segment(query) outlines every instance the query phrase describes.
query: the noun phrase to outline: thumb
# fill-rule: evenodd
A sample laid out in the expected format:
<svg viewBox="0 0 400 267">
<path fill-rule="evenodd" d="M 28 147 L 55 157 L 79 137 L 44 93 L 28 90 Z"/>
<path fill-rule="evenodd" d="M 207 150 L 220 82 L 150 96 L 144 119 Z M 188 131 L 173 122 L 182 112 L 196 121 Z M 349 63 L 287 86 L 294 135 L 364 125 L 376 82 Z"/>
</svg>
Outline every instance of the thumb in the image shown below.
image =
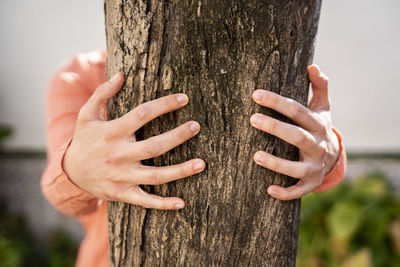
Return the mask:
<svg viewBox="0 0 400 267">
<path fill-rule="evenodd" d="M 321 72 L 317 65 L 310 65 L 308 68 L 308 75 L 311 82 L 312 91 L 313 95 L 308 106 L 311 110 L 315 111 L 320 110 L 330 110 L 330 101 L 328 91 L 328 84 L 329 80 L 327 76 Z"/>
<path fill-rule="evenodd" d="M 124 77 L 122 73 L 118 72 L 108 81 L 99 85 L 87 102 L 83 108 L 82 112 L 84 117 L 89 120 L 105 120 L 106 118 L 105 114 L 107 107 L 109 99 L 113 97 L 120 89 L 124 81 Z"/>
</svg>

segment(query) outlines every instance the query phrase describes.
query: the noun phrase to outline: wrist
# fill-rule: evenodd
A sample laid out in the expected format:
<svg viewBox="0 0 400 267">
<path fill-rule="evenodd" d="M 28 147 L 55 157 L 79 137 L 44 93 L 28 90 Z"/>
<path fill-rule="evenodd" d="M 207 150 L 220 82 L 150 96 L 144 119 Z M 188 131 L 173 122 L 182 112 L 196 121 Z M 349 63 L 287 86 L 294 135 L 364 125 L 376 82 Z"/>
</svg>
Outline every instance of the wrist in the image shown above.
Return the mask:
<svg viewBox="0 0 400 267">
<path fill-rule="evenodd" d="M 324 176 L 327 176 L 334 168 L 338 162 L 343 149 L 342 145 L 341 134 L 333 127 L 332 126 L 331 131 L 332 139 L 331 137 L 332 143 L 332 158 L 333 158 L 332 162 L 333 162 L 329 169 L 325 174 Z"/>
<path fill-rule="evenodd" d="M 77 186 L 77 185 L 73 178 L 73 164 L 71 154 L 72 139 L 71 139 L 67 146 L 67 147 L 61 161 L 61 168 L 64 173 L 69 180 L 74 184 Z"/>
</svg>

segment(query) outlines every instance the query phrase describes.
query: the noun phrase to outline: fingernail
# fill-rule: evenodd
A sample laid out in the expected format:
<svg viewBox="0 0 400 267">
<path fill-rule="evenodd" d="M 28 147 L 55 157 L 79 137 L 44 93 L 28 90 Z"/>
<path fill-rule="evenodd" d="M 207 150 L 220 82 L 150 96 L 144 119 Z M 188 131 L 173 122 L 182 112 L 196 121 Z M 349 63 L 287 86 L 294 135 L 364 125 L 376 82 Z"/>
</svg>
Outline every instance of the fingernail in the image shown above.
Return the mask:
<svg viewBox="0 0 400 267">
<path fill-rule="evenodd" d="M 259 101 L 263 99 L 264 94 L 263 91 L 259 90 L 258 90 L 253 93 L 253 97 L 254 99 Z"/>
<path fill-rule="evenodd" d="M 266 162 L 266 160 L 267 160 L 265 155 L 262 153 L 259 152 L 255 154 L 255 160 L 259 162 L 263 162 L 262 163 Z"/>
<path fill-rule="evenodd" d="M 250 122 L 254 125 L 259 125 L 261 123 L 261 119 L 259 115 L 253 115 L 250 120 Z"/>
<path fill-rule="evenodd" d="M 176 96 L 176 100 L 180 103 L 182 104 L 187 102 L 188 98 L 187 95 L 183 94 L 179 94 Z"/>
<path fill-rule="evenodd" d="M 184 203 L 177 203 L 176 205 L 175 203 L 175 208 L 178 209 L 182 209 L 184 207 Z"/>
<path fill-rule="evenodd" d="M 115 83 L 118 79 L 119 73 L 115 73 L 117 74 L 114 74 L 110 80 L 110 83 Z"/>
<path fill-rule="evenodd" d="M 189 126 L 190 130 L 194 133 L 197 133 L 199 131 L 200 127 L 200 125 L 196 122 L 191 122 Z"/>
<path fill-rule="evenodd" d="M 199 170 L 203 169 L 204 165 L 202 162 L 197 162 L 199 163 L 194 164 L 193 168 L 195 171 L 199 171 Z"/>
<path fill-rule="evenodd" d="M 277 189 L 273 187 L 269 187 L 267 190 L 269 194 L 274 195 L 278 194 L 278 190 Z"/>
</svg>

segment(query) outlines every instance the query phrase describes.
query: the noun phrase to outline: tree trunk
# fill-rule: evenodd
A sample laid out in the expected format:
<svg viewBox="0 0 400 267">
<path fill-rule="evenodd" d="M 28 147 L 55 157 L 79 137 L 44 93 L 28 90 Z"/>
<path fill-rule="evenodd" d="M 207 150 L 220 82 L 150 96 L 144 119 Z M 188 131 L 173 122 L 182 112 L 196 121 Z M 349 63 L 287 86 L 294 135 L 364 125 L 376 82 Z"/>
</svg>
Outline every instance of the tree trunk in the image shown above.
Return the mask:
<svg viewBox="0 0 400 267">
<path fill-rule="evenodd" d="M 108 77 L 118 71 L 124 72 L 126 81 L 122 90 L 110 103 L 109 118 L 119 117 L 141 103 L 163 96 L 179 92 L 188 94 L 190 101 L 185 108 L 163 116 L 151 122 L 136 133 L 138 139 L 143 139 L 169 130 L 189 120 L 197 120 L 202 127 L 198 136 L 162 156 L 145 162 L 145 164 L 159 166 L 179 163 L 195 157 L 203 158 L 208 165 L 205 171 L 192 177 L 160 186 L 143 186 L 150 192 L 164 196 L 177 196 L 185 199 L 186 207 L 179 211 L 152 210 L 116 202 L 108 203 L 111 266 L 295 266 L 299 222 L 300 200 L 280 201 L 269 197 L 266 191 L 269 184 L 288 186 L 297 181 L 254 164 L 253 155 L 258 150 L 264 150 L 280 157 L 295 160 L 299 158 L 297 149 L 283 141 L 251 127 L 249 119 L 254 112 L 261 112 L 285 121 L 290 121 L 282 115 L 257 105 L 251 99 L 252 92 L 259 88 L 267 89 L 306 104 L 308 92 L 307 66 L 311 63 L 321 4 L 320 0 L 265 1 L 219 0 L 105 0 L 105 11 L 108 53 L 107 72 Z"/>
</svg>

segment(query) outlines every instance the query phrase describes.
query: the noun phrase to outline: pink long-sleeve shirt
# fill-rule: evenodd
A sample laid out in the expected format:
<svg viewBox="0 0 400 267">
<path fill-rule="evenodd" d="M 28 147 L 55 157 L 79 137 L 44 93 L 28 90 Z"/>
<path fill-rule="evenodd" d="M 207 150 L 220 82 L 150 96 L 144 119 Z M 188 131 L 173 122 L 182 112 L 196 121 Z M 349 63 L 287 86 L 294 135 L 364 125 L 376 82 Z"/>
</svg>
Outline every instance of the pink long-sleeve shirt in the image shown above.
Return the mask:
<svg viewBox="0 0 400 267">
<path fill-rule="evenodd" d="M 65 214 L 78 218 L 85 230 L 85 237 L 80 246 L 76 266 L 80 267 L 97 266 L 95 267 L 109 266 L 107 208 L 107 203 L 80 188 L 72 182 L 62 168 L 63 157 L 72 139 L 79 111 L 98 86 L 106 80 L 105 70 L 106 66 L 106 50 L 96 50 L 89 53 L 79 54 L 64 63 L 52 78 L 47 92 L 46 111 L 47 155 L 49 159 L 41 180 L 42 190 L 45 196 L 54 207 Z M 340 155 L 332 170 L 326 175 L 322 184 L 313 192 L 319 192 L 327 190 L 337 185 L 344 178 L 346 167 L 346 153 L 341 141 L 341 133 L 333 129 L 340 142 Z"/>
</svg>

